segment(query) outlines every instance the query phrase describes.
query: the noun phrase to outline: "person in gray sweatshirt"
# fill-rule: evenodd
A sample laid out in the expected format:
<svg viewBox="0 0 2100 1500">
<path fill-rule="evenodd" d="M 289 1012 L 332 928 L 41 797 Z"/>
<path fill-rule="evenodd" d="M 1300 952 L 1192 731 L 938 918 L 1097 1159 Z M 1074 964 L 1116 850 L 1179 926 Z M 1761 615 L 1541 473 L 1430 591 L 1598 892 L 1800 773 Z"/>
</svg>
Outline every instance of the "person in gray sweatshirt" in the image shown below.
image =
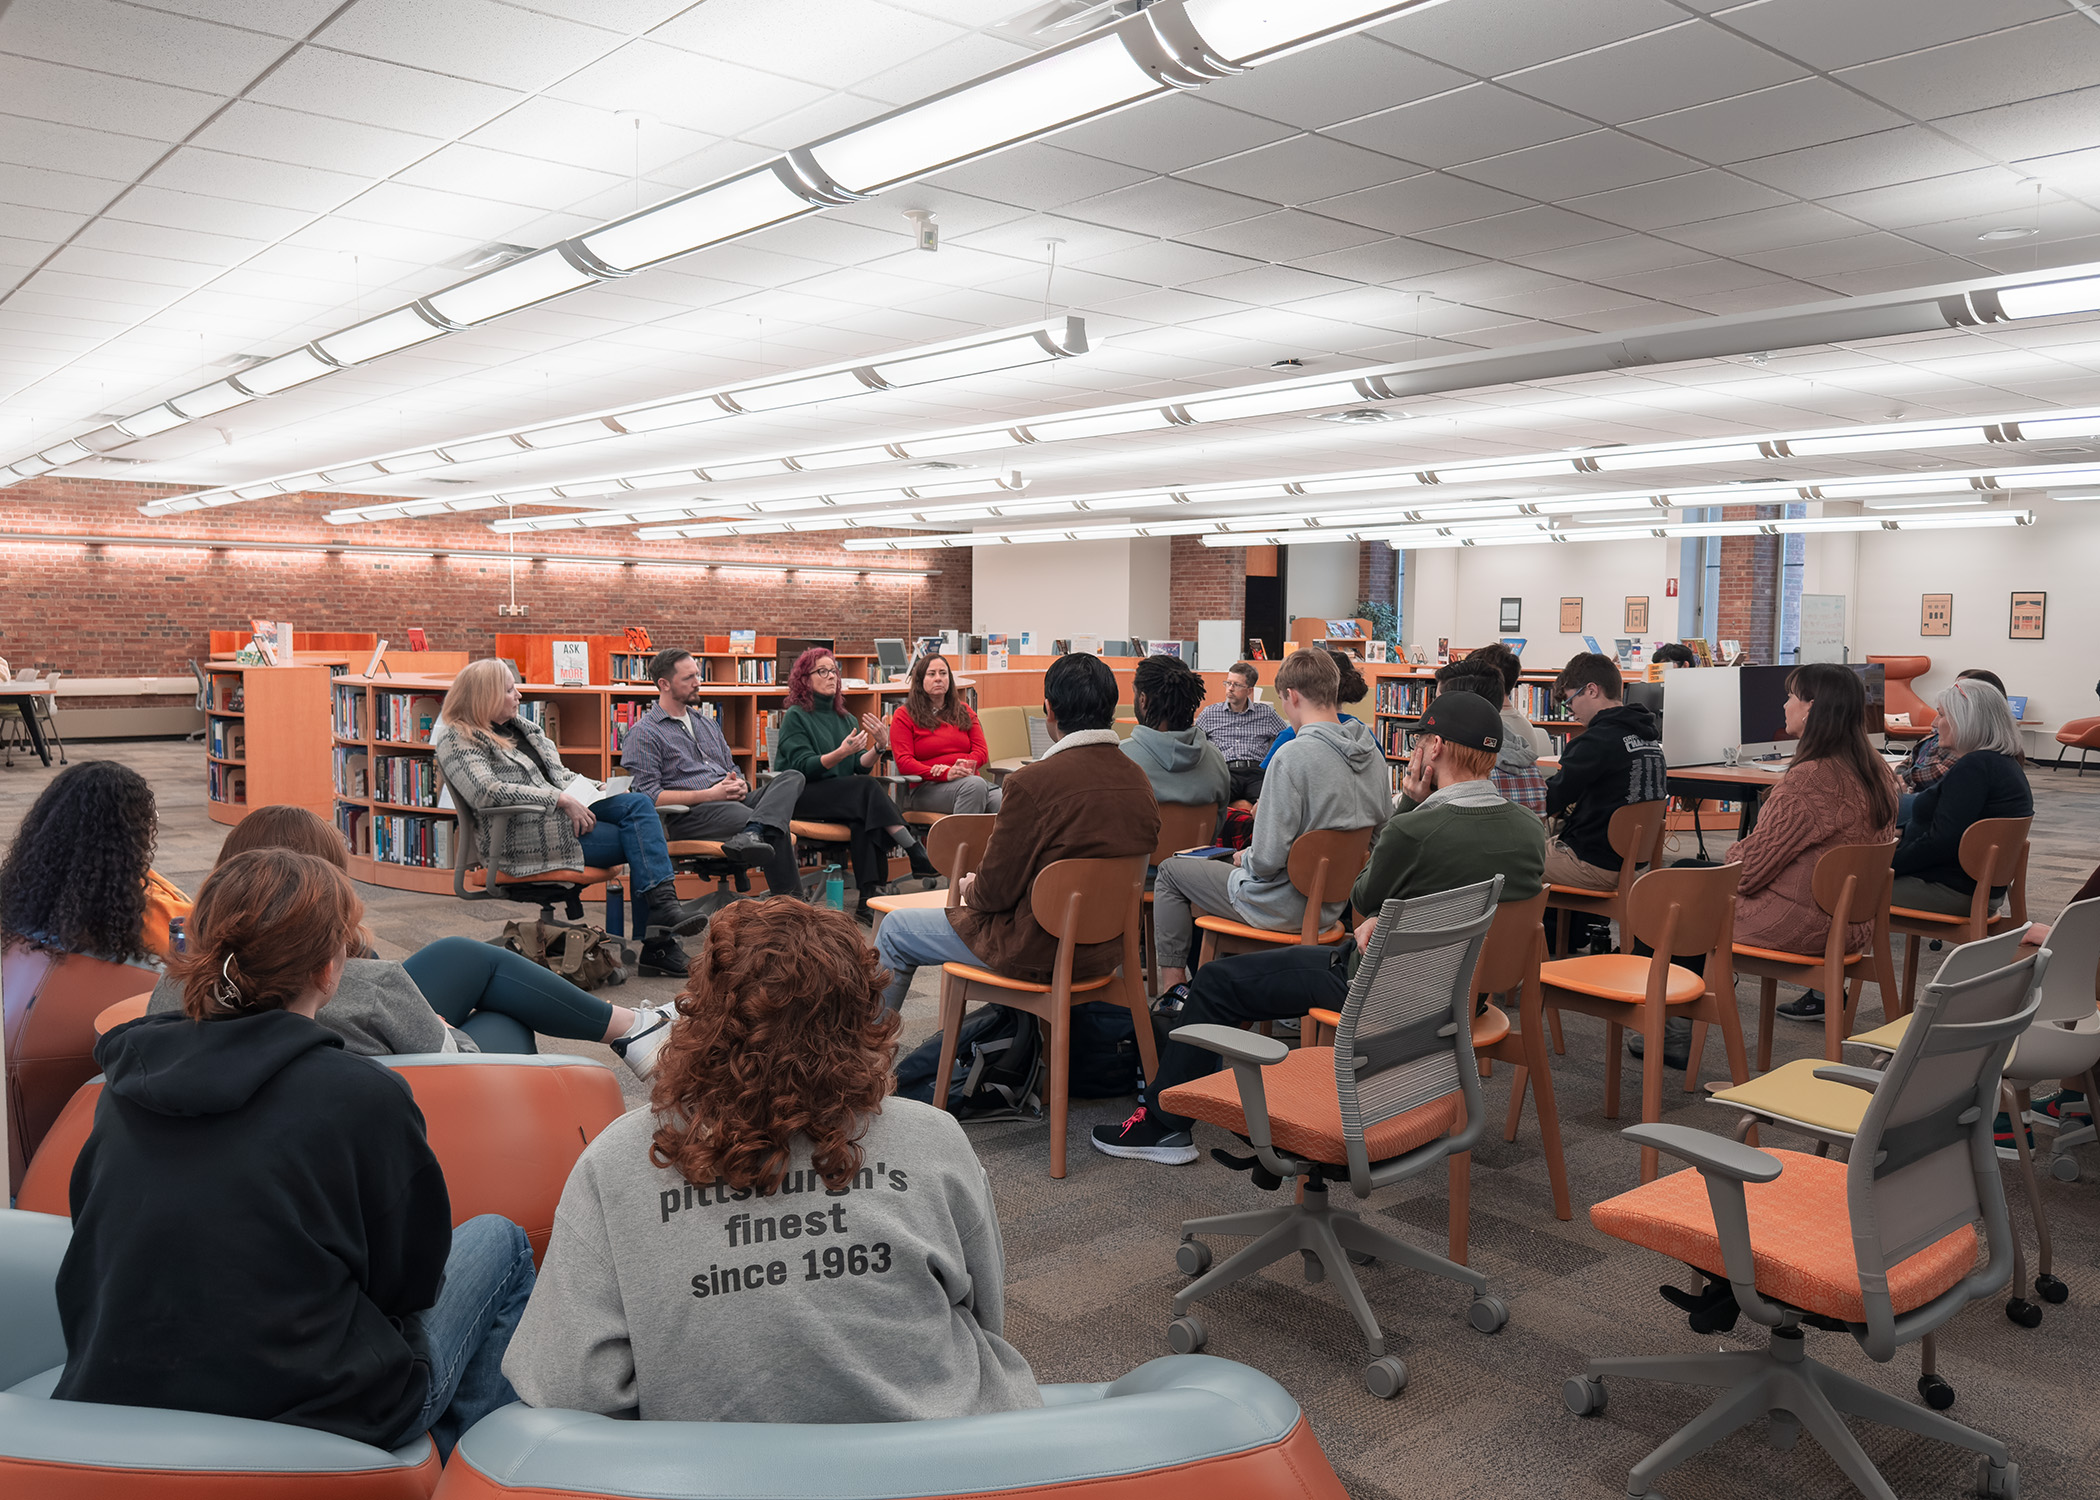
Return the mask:
<svg viewBox="0 0 2100 1500">
<path fill-rule="evenodd" d="M 844 914 L 775 898 L 731 904 L 711 924 L 660 1058 L 650 1107 L 619 1118 L 585 1149 L 564 1189 L 539 1279 L 503 1361 L 503 1371 L 525 1403 L 653 1420 L 803 1423 L 903 1421 L 1039 1407 L 1043 1402 L 1028 1361 L 1003 1338 L 1004 1248 L 986 1174 L 960 1127 L 945 1110 L 888 1096 L 898 1015 L 881 1004 L 887 974 Z"/>
<path fill-rule="evenodd" d="M 1138 725 L 1121 749 L 1144 770 L 1160 803 L 1224 806 L 1230 798 L 1231 776 L 1221 752 L 1193 723 L 1207 691 L 1201 676 L 1176 657 L 1148 655 L 1134 671 L 1133 698 Z"/>
<path fill-rule="evenodd" d="M 1306 830 L 1345 830 L 1380 827 L 1390 814 L 1392 797 L 1388 766 L 1368 727 L 1357 721 L 1341 722 L 1336 703 L 1340 672 L 1326 650 L 1308 646 L 1290 654 L 1279 669 L 1275 684 L 1296 737 L 1278 751 L 1267 772 L 1250 845 L 1226 861 L 1191 857 L 1172 857 L 1160 865 L 1155 885 L 1154 918 L 1162 992 L 1183 984 L 1195 926 L 1192 906 L 1271 930 L 1295 930 L 1304 918 L 1304 899 L 1290 883 L 1287 867 L 1291 845 Z M 1320 913 L 1323 926 L 1338 919 L 1346 903 L 1329 903 Z"/>
</svg>

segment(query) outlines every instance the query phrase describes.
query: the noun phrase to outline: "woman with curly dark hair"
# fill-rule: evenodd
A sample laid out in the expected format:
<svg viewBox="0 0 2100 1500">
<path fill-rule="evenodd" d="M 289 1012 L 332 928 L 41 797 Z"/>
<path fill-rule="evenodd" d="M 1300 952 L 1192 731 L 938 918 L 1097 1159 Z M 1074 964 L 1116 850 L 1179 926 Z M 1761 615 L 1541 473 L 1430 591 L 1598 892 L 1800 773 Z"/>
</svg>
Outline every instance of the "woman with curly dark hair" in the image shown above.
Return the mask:
<svg viewBox="0 0 2100 1500">
<path fill-rule="evenodd" d="M 535 1292 L 504 1360 L 504 1372 L 526 1403 L 658 1420 L 832 1423 L 911 1420 L 1040 1406 L 1030 1366 L 1003 1338 L 1003 1246 L 987 1178 L 962 1130 L 945 1111 L 888 1095 L 898 1018 L 880 1003 L 887 975 L 844 916 L 785 898 L 732 903 L 715 918 L 678 1006 L 680 1018 L 661 1054 L 650 1108 L 618 1119 L 587 1148 L 567 1181 Z"/>
<path fill-rule="evenodd" d="M 909 787 L 905 807 L 917 812 L 974 814 L 999 811 L 1002 795 L 982 774 L 991 757 L 983 728 L 955 682 L 950 662 L 938 652 L 920 656 L 911 669 L 908 699 L 892 713 L 888 728 L 898 774 L 920 778 L 919 784 Z"/>
<path fill-rule="evenodd" d="M 18 828 L 0 873 L 0 942 L 127 962 L 168 955 L 167 921 L 171 915 L 187 915 L 190 900 L 150 868 L 157 835 L 157 813 L 151 789 L 139 773 L 114 761 L 83 761 L 61 772 L 40 794 Z"/>
<path fill-rule="evenodd" d="M 806 783 L 793 811 L 798 819 L 839 823 L 848 826 L 857 897 L 856 918 L 871 923 L 866 901 L 885 892 L 889 857 L 880 837 L 910 858 L 912 875 L 931 878 L 940 874 L 890 798 L 869 774 L 889 745 L 888 729 L 875 714 L 863 714 L 858 724 L 842 702 L 840 670 L 831 651 L 812 646 L 794 661 L 786 686 L 787 705 L 772 757 L 774 770 L 802 772 Z"/>
</svg>

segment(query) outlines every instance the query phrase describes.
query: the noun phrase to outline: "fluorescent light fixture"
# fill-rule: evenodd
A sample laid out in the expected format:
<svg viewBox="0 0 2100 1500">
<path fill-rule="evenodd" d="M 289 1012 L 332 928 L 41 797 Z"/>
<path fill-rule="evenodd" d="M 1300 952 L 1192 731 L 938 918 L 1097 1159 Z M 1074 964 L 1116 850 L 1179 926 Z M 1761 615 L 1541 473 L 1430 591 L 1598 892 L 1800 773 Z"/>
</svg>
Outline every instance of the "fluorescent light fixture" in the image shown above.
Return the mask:
<svg viewBox="0 0 2100 1500">
<path fill-rule="evenodd" d="M 1154 407 L 1127 411 L 1112 411 L 1102 415 L 1041 419 L 1024 424 L 1023 429 L 1031 441 L 1050 442 L 1129 434 L 1144 431 L 1164 430 L 1178 425 L 1164 409 Z M 916 447 L 909 439 L 902 439 L 903 444 Z"/>
<path fill-rule="evenodd" d="M 1300 386 L 1269 391 L 1257 390 L 1249 394 L 1185 400 L 1181 405 L 1191 418 L 1199 422 L 1239 419 L 1300 412 L 1324 406 L 1353 403 L 1363 398 L 1353 381 L 1310 387 Z"/>
<path fill-rule="evenodd" d="M 1067 332 L 1077 332 L 1076 348 L 1069 342 L 1051 342 L 1048 326 L 1027 336 L 974 345 L 942 353 L 929 354 L 873 364 L 873 374 L 888 386 L 904 387 L 994 373 L 1085 353 L 1083 324 L 1071 320 Z"/>
<path fill-rule="evenodd" d="M 170 399 L 167 404 L 187 420 L 193 420 L 245 404 L 254 398 L 228 379 Z M 82 447 L 81 452 L 84 457 L 89 451 Z"/>
<path fill-rule="evenodd" d="M 1403 3 L 1366 4 L 1361 0 L 1183 0 L 1182 13 L 1215 57 L 1237 67 L 1249 67 L 1366 27 L 1403 12 L 1424 9 L 1438 0 L 1407 0 Z"/>
<path fill-rule="evenodd" d="M 738 389 L 730 398 L 742 412 L 760 412 L 816 403 L 866 394 L 871 388 L 854 370 L 834 372 Z"/>
<path fill-rule="evenodd" d="M 2064 502 L 2082 502 L 2100 500 L 2100 489 L 2091 491 L 2051 491 L 2051 498 Z"/>
<path fill-rule="evenodd" d="M 2016 427 L 2019 438 L 2029 441 L 2043 441 L 2062 438 L 2100 436 L 2100 412 L 2090 412 L 2076 415 L 2019 420 L 2011 425 Z"/>
<path fill-rule="evenodd" d="M 555 247 L 506 264 L 424 298 L 423 302 L 442 322 L 458 327 L 471 326 L 595 284 L 600 279 L 568 261 Z"/>
<path fill-rule="evenodd" d="M 2014 319 L 2100 311 L 2100 276 L 2088 276 L 2034 285 L 2002 288 L 1995 292 L 1996 302 L 2006 318 Z"/>
<path fill-rule="evenodd" d="M 338 366 L 354 366 L 439 337 L 447 331 L 420 315 L 413 306 L 405 306 L 315 340 L 312 346 L 324 357 Z"/>
<path fill-rule="evenodd" d="M 1940 507 L 1952 505 L 1983 505 L 1989 503 L 1990 495 L 1980 491 L 1973 491 L 1967 497 L 1945 493 L 1910 496 L 1885 496 L 1866 499 L 1862 502 L 1866 510 L 1877 511 Z"/>
<path fill-rule="evenodd" d="M 1989 439 L 1982 425 L 1971 426 L 1873 431 L 1856 434 L 1784 440 L 1790 454 L 1797 457 L 1808 457 L 1917 448 L 1931 448 L 1985 444 Z"/>
<path fill-rule="evenodd" d="M 1479 465 L 1454 465 L 1434 470 L 1439 481 L 1448 484 L 1491 482 L 1569 474 L 1573 468 L 1568 460 L 1541 459 Z"/>
<path fill-rule="evenodd" d="M 1602 472 L 1727 462 L 1755 461 L 1769 456 L 1759 442 L 1706 445 L 1694 448 L 1666 449 L 1620 453 L 1594 451 L 1584 454 L 1592 468 Z"/>
<path fill-rule="evenodd" d="M 74 462 L 90 456 L 90 450 L 73 440 L 65 440 L 37 454 L 36 458 L 48 467 L 55 467 Z"/>
<path fill-rule="evenodd" d="M 242 371 L 232 379 L 239 387 L 256 396 L 272 395 L 332 372 L 337 367 L 316 354 L 310 346 L 304 346 Z M 131 424 L 128 418 L 124 426 L 129 430 Z"/>
<path fill-rule="evenodd" d="M 1910 494 L 1942 494 L 1959 491 L 1972 491 L 1976 488 L 1968 475 L 1952 475 L 1942 476 L 1926 474 L 1917 476 L 1817 482 L 1814 486 L 1821 496 L 1828 498 L 1850 498 Z"/>
<path fill-rule="evenodd" d="M 114 424 L 121 431 L 136 439 L 151 436 L 184 424 L 186 419 L 165 403 L 131 415 Z"/>
<path fill-rule="evenodd" d="M 723 180 L 658 204 L 576 238 L 575 242 L 590 259 L 613 271 L 627 273 L 818 210 L 823 204 L 793 187 L 774 164 Z"/>
</svg>

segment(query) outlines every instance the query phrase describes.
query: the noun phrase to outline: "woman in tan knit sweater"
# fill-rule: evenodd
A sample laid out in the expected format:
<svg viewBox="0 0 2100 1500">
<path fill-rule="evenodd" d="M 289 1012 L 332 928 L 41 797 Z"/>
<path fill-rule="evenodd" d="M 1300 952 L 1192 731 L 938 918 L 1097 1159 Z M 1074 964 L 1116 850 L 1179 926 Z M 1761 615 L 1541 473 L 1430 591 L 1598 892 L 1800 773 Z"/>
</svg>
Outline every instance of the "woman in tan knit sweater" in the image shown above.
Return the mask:
<svg viewBox="0 0 2100 1500">
<path fill-rule="evenodd" d="M 1800 741 L 1787 773 L 1761 809 L 1755 830 L 1731 848 L 1727 860 L 1742 866 L 1735 923 L 1736 943 L 1800 953 L 1821 952 L 1830 923 L 1812 895 L 1812 880 L 1818 858 L 1835 847 L 1894 839 L 1898 788 L 1893 775 L 1873 751 L 1866 730 L 1867 701 L 1861 677 L 1843 665 L 1820 663 L 1801 666 L 1790 676 L 1785 711 L 1787 733 Z M 1777 1009 L 1787 1019 L 1822 1022 L 1824 998 L 1813 990 Z M 1863 951 L 1872 936 L 1872 922 L 1854 923 L 1847 937 L 1847 952 Z"/>
</svg>

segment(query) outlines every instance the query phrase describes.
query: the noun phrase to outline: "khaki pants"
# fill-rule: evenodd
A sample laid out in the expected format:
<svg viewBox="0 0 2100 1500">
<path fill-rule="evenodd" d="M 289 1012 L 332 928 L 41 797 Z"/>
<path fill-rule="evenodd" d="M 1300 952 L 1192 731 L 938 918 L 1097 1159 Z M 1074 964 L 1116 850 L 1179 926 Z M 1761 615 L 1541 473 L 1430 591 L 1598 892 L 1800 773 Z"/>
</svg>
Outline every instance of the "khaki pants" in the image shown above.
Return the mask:
<svg viewBox="0 0 2100 1500">
<path fill-rule="evenodd" d="M 1553 838 L 1548 841 L 1545 853 L 1544 878 L 1549 884 L 1564 885 L 1608 892 L 1617 890 L 1619 871 L 1604 869 L 1584 862 L 1561 839 Z"/>
</svg>

